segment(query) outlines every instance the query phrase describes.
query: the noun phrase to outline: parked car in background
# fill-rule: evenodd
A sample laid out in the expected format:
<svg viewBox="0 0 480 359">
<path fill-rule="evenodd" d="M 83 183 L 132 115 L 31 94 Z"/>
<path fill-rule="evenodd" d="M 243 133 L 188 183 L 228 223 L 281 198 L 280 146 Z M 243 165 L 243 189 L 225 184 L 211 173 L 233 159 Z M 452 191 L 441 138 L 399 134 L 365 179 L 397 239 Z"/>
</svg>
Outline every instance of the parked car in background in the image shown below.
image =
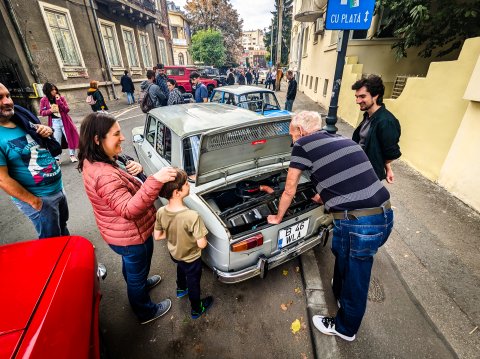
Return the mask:
<svg viewBox="0 0 480 359">
<path fill-rule="evenodd" d="M 224 103 L 246 109 L 268 117 L 285 116 L 291 115 L 290 111 L 282 110 L 275 95 L 274 91 L 253 86 L 243 85 L 232 85 L 214 89 L 210 97 L 210 102 Z"/>
<path fill-rule="evenodd" d="M 277 212 L 280 198 L 284 188 L 289 164 L 291 139 L 289 132 L 290 116 L 268 118 L 238 107 L 215 103 L 200 103 L 157 108 L 149 112 L 144 126 L 132 129 L 134 145 L 139 160 L 147 174 L 151 174 L 166 166 L 174 166 L 184 169 L 189 176 L 190 195 L 184 199 L 186 206 L 198 212 L 209 230 L 208 239 L 209 244 L 202 252 L 202 259 L 213 271 L 219 280 L 226 283 L 235 283 L 257 276 L 264 277 L 270 269 L 285 263 L 326 240 L 329 234 L 332 220 L 330 215 L 324 213 L 324 207 L 311 200 L 316 192 L 307 174 L 302 175 L 296 195 L 282 222 L 277 225 L 267 224 L 267 216 Z"/>
<path fill-rule="evenodd" d="M 201 74 L 200 68 L 193 66 L 182 66 L 165 66 L 165 69 L 167 77 L 176 80 L 177 86 L 182 93 L 186 92 L 191 93 L 193 92 L 192 86 L 190 80 L 190 74 L 193 72 L 197 72 L 201 75 L 200 80 L 202 83 L 206 85 L 208 90 L 210 94 L 217 85 L 217 81 L 209 78 Z"/>
<path fill-rule="evenodd" d="M 219 69 L 215 68 L 212 66 L 198 66 L 199 70 L 201 74 L 205 77 L 213 79 L 217 82 L 217 87 L 228 85 L 227 84 L 225 75 L 221 75 Z"/>
<path fill-rule="evenodd" d="M 99 305 L 101 296 L 99 284 L 99 276 L 106 277 L 105 267 L 97 265 L 93 244 L 84 238 L 76 236 L 67 236 L 16 243 L 0 246 L 0 286 L 1 290 L 0 301 L 0 358 L 100 358 L 99 325 Z"/>
</svg>

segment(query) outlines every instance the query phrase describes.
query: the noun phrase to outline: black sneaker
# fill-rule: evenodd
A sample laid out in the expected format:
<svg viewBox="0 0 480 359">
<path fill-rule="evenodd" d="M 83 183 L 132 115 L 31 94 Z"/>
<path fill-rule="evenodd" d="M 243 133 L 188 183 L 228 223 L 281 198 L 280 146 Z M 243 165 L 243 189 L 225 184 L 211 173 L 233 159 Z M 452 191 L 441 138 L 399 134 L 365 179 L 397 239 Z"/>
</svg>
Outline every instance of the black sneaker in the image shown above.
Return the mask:
<svg viewBox="0 0 480 359">
<path fill-rule="evenodd" d="M 160 283 L 160 282 L 162 279 L 160 275 L 154 275 L 147 279 L 146 287 L 148 291 L 149 290 L 150 290 Z"/>
<path fill-rule="evenodd" d="M 177 288 L 176 291 L 176 297 L 178 298 L 182 298 L 186 296 L 187 294 L 188 296 L 188 288 L 186 289 L 181 289 Z"/>
<path fill-rule="evenodd" d="M 166 299 L 161 302 L 157 304 L 157 310 L 154 316 L 151 318 L 147 320 L 141 322 L 141 324 L 146 324 L 155 320 L 159 318 L 165 314 L 170 310 L 171 306 L 171 301 L 170 299 Z"/>
<path fill-rule="evenodd" d="M 348 336 L 336 331 L 335 326 L 335 318 L 333 317 L 327 317 L 318 315 L 314 315 L 312 319 L 314 325 L 318 330 L 324 334 L 329 335 L 335 335 L 347 341 L 351 341 L 355 340 L 355 335 L 351 336 Z"/>
<path fill-rule="evenodd" d="M 191 312 L 191 315 L 192 319 L 196 319 L 198 318 L 205 313 L 210 308 L 213 303 L 213 297 L 211 296 L 209 296 L 201 300 L 200 309 L 201 307 L 200 311 L 194 311 L 192 308 Z"/>
</svg>

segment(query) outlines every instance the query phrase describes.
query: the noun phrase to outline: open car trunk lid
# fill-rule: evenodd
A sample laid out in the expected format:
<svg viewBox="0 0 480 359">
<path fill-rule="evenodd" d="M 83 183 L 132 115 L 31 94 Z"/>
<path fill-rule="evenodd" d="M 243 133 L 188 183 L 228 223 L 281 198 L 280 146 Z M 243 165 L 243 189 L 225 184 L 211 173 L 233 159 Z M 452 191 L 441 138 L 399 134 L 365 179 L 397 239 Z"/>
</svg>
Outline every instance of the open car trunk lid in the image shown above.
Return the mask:
<svg viewBox="0 0 480 359">
<path fill-rule="evenodd" d="M 286 162 L 290 160 L 291 140 L 289 133 L 290 116 L 273 119 L 264 118 L 239 125 L 214 129 L 203 134 L 200 140 L 200 151 L 197 170 L 196 185 L 201 185 L 220 178 L 225 178 L 230 175 L 281 162 Z"/>
</svg>

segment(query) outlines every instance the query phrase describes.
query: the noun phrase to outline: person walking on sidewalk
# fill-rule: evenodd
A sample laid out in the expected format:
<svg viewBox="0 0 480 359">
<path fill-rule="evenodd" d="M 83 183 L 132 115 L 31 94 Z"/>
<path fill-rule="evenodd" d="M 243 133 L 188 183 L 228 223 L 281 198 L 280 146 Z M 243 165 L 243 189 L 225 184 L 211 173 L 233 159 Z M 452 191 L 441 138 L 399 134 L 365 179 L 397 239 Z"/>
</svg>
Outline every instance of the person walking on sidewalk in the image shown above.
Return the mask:
<svg viewBox="0 0 480 359">
<path fill-rule="evenodd" d="M 336 317 L 316 315 L 312 318 L 314 326 L 324 334 L 337 336 L 348 341 L 354 341 L 366 309 L 368 291 L 374 255 L 389 237 L 393 226 L 393 213 L 390 201 L 390 194 L 377 177 L 367 156 L 358 144 L 347 138 L 321 130 L 321 117 L 317 112 L 303 111 L 293 117 L 289 129 L 293 142 L 291 157 L 285 188 L 278 207 L 278 214 L 266 217 L 269 224 L 277 224 L 281 222 L 295 195 L 297 187 L 303 171 L 308 171 L 318 194 L 312 199 L 319 203 L 323 202 L 326 210 L 332 214 L 334 221 L 332 248 L 335 259 L 333 282 L 333 292 L 340 305 Z"/>
<path fill-rule="evenodd" d="M 285 110 L 292 112 L 293 110 L 293 103 L 295 99 L 297 90 L 297 82 L 295 78 L 294 79 L 293 71 L 288 69 L 287 74 L 287 78 L 289 81 L 286 98 L 285 106 Z"/>
<path fill-rule="evenodd" d="M 171 308 L 171 299 L 166 299 L 156 304 L 150 299 L 149 290 L 161 282 L 159 274 L 148 278 L 153 250 L 153 234 L 156 210 L 154 203 L 165 183 L 175 179 L 176 171 L 172 168 L 166 167 L 150 176 L 142 183 L 136 176 L 143 172 L 142 165 L 134 161 L 119 162 L 118 159 L 122 151 L 121 143 L 125 140 L 119 124 L 113 116 L 102 113 L 92 113 L 85 117 L 80 127 L 80 142 L 78 171 L 82 172 L 83 181 L 87 195 L 92 205 L 95 218 L 101 235 L 113 251 L 122 257 L 122 271 L 127 287 L 128 298 L 133 311 L 138 318 L 141 324 L 146 324 L 164 315 Z"/>
<path fill-rule="evenodd" d="M 108 111 L 108 107 L 105 102 L 104 98 L 101 92 L 98 88 L 98 81 L 94 80 L 93 80 L 91 81 L 90 82 L 90 87 L 87 91 L 87 101 L 91 106 L 92 111 L 96 112 L 101 111 Z"/>
<path fill-rule="evenodd" d="M 133 82 L 131 78 L 128 74 L 128 70 L 124 70 L 124 74 L 121 78 L 120 83 L 122 87 L 122 93 L 126 93 L 127 97 L 127 101 L 128 105 L 135 104 L 134 91 L 135 90 Z"/>
<path fill-rule="evenodd" d="M 67 224 L 69 212 L 66 196 L 63 187 L 61 170 L 54 157 L 50 152 L 47 141 L 56 142 L 52 136 L 53 132 L 52 128 L 41 124 L 37 117 L 27 110 L 14 104 L 6 87 L 0 83 L 0 188 L 12 197 L 14 203 L 22 213 L 30 219 L 34 226 L 39 238 L 45 238 L 69 235 Z"/>
<path fill-rule="evenodd" d="M 355 90 L 356 102 L 365 113 L 362 121 L 354 131 L 352 139 L 359 144 L 363 148 L 371 162 L 376 174 L 380 180 L 386 179 L 388 183 L 394 183 L 394 174 L 390 163 L 401 156 L 399 141 L 401 133 L 401 127 L 399 122 L 391 112 L 387 110 L 383 102 L 383 97 L 385 88 L 382 79 L 376 75 L 370 75 L 369 77 L 360 79 L 352 85 L 352 90 Z"/>
<path fill-rule="evenodd" d="M 62 137 L 64 136 L 68 145 L 70 158 L 71 162 L 77 162 L 78 160 L 75 153 L 79 143 L 79 135 L 76 127 L 68 113 L 70 110 L 65 97 L 61 96 L 57 87 L 53 84 L 46 82 L 43 87 L 43 92 L 45 95 L 40 102 L 40 116 L 44 116 L 48 117 L 48 126 L 52 127 L 54 131 L 54 138 L 62 145 Z M 61 161 L 58 155 L 56 158 L 57 162 Z"/>
</svg>

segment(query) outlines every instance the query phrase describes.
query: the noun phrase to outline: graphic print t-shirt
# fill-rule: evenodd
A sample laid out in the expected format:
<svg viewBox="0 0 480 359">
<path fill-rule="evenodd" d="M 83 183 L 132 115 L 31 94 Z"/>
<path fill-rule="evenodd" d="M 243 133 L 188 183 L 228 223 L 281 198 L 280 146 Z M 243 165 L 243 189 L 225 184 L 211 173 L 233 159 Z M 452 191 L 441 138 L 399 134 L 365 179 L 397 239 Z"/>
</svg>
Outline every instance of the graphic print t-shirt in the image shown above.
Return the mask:
<svg viewBox="0 0 480 359">
<path fill-rule="evenodd" d="M 48 196 L 59 192 L 62 188 L 61 173 L 60 168 L 53 157 L 47 149 L 41 148 L 37 142 L 29 135 L 25 133 L 20 127 L 8 128 L 0 126 L 0 166 L 7 166 L 9 175 L 23 186 L 27 190 L 36 196 Z"/>
</svg>

